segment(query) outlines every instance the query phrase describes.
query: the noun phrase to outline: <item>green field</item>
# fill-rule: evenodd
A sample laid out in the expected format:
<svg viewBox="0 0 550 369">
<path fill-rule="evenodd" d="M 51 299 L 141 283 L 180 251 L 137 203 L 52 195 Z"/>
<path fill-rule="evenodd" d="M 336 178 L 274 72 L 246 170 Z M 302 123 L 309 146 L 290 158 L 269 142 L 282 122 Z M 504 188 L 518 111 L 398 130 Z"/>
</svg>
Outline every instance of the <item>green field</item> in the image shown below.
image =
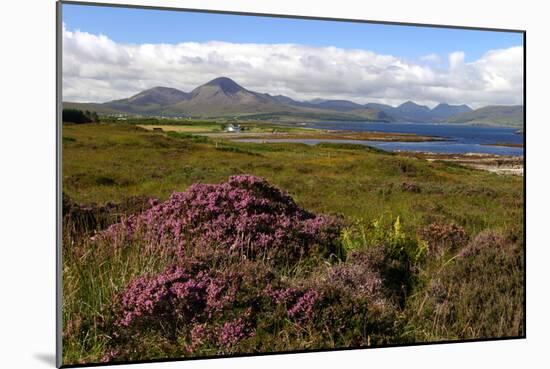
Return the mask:
<svg viewBox="0 0 550 369">
<path fill-rule="evenodd" d="M 420 230 L 432 224 L 454 224 L 464 229 L 467 238 L 473 240 L 480 232 L 490 230 L 516 246 L 502 252 L 502 260 L 493 254 L 484 254 L 470 264 L 455 262 L 456 250 L 415 264 L 414 282 L 398 312 L 394 336 L 382 342 L 393 343 L 513 336 L 523 335 L 523 264 L 523 177 L 503 176 L 440 161 L 432 162 L 383 152 L 357 145 L 252 144 L 216 140 L 189 134 L 215 126 L 199 126 L 180 134 L 152 132 L 132 124 L 84 124 L 63 126 L 63 193 L 77 203 L 119 203 L 130 197 L 143 196 L 166 200 L 174 191 L 183 192 L 193 183 L 219 183 L 236 174 L 249 174 L 265 178 L 271 184 L 287 192 L 302 207 L 314 213 L 339 214 L 349 225 L 342 234 L 342 242 L 347 251 L 359 248 L 381 237 L 394 237 L 396 231 L 422 246 L 424 241 L 417 241 Z M 160 270 L 168 261 L 158 260 L 148 263 L 131 254 L 113 256 L 74 249 L 69 243 L 88 243 L 64 232 L 64 363 L 101 361 L 111 339 L 98 322 L 110 319 L 109 304 L 114 295 L 133 277 L 147 272 Z M 322 346 L 308 346 L 307 341 L 287 338 L 269 347 L 280 350 L 353 345 L 355 341 L 323 341 Z M 155 343 L 146 358 L 182 355 L 176 348 L 162 349 Z M 248 342 L 236 352 L 254 352 L 265 349 L 264 343 Z M 441 301 L 432 292 L 440 283 L 444 286 Z M 217 354 L 206 349 L 201 354 Z M 320 339 L 312 333 L 313 341 Z"/>
<path fill-rule="evenodd" d="M 521 177 L 505 177 L 441 162 L 430 162 L 367 150 L 363 147 L 323 145 L 313 147 L 297 144 L 259 144 L 216 141 L 208 141 L 200 137 L 172 138 L 129 125 L 70 125 L 63 128 L 63 190 L 77 202 L 96 202 L 119 201 L 128 196 L 142 195 L 166 199 L 173 191 L 182 191 L 194 182 L 215 183 L 226 180 L 230 175 L 247 173 L 261 176 L 288 192 L 305 208 L 318 212 L 341 213 L 347 216 L 373 219 L 385 214 L 390 217 L 400 216 L 404 224 L 411 229 L 438 219 L 457 222 L 473 233 L 489 227 L 506 229 L 523 223 L 523 186 Z M 399 189 L 404 181 L 417 184 L 422 190 L 420 194 L 403 192 Z"/>
<path fill-rule="evenodd" d="M 160 129 L 165 132 L 173 132 L 197 134 L 218 133 L 224 132 L 225 123 L 211 122 L 206 122 L 192 123 L 180 120 L 178 121 L 170 122 L 173 124 L 153 124 L 149 123 L 145 124 L 139 124 L 136 126 L 149 130 Z M 318 130 L 296 127 L 284 126 L 261 122 L 251 123 L 243 123 L 239 123 L 243 132 L 250 133 L 271 133 L 275 132 L 282 133 L 312 133 Z"/>
</svg>

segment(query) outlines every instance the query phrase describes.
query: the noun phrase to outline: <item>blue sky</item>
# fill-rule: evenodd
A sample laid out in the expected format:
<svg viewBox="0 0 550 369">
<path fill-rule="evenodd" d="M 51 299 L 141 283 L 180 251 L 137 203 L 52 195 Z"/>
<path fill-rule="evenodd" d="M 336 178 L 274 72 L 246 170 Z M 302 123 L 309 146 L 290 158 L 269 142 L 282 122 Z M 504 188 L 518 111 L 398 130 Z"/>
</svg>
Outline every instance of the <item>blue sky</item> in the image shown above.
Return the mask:
<svg viewBox="0 0 550 369">
<path fill-rule="evenodd" d="M 188 91 L 216 77 L 225 76 L 254 91 L 285 95 L 300 100 L 316 98 L 345 99 L 361 103 L 377 102 L 395 105 L 410 100 L 430 106 L 443 102 L 454 104 L 467 104 L 473 107 L 500 104 L 521 104 L 523 96 L 523 37 L 521 33 L 364 23 L 206 13 L 68 4 L 63 4 L 63 94 L 66 101 L 89 101 L 100 102 L 127 97 L 151 87 L 166 86 Z"/>
<path fill-rule="evenodd" d="M 389 25 L 366 23 L 355 23 L 220 14 L 171 11 L 63 4 L 63 20 L 69 30 L 79 30 L 95 34 L 104 34 L 114 41 L 121 43 L 166 43 L 173 44 L 192 41 L 201 42 L 214 40 L 238 43 L 295 43 L 312 46 L 333 46 L 346 49 L 355 48 L 369 50 L 379 54 L 387 54 L 412 59 L 416 59 L 429 54 L 446 55 L 457 50 L 465 52 L 465 62 L 476 60 L 489 50 L 523 45 L 523 37 L 520 33 Z"/>
</svg>

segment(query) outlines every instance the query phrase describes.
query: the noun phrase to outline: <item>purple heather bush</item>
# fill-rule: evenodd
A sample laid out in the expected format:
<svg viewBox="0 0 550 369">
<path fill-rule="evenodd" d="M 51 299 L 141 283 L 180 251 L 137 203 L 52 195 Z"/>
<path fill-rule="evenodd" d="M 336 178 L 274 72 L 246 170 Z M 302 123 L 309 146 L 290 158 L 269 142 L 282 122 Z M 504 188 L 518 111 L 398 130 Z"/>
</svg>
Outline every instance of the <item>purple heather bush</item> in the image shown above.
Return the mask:
<svg viewBox="0 0 550 369">
<path fill-rule="evenodd" d="M 221 268 L 215 268 L 208 262 L 197 260 L 180 260 L 178 265 L 170 267 L 158 274 L 142 276 L 135 279 L 120 293 L 114 304 L 113 311 L 115 318 L 111 334 L 113 347 L 118 349 L 117 354 L 105 359 L 110 360 L 131 359 L 136 352 L 134 348 L 145 346 L 137 343 L 153 332 L 164 339 L 168 345 L 181 346 L 184 352 L 195 352 L 200 348 L 206 348 L 218 353 L 230 353 L 241 341 L 255 335 L 254 321 L 259 310 L 262 287 L 271 277 L 269 271 L 262 270 L 258 262 L 245 261 Z"/>
<path fill-rule="evenodd" d="M 163 342 L 163 352 L 178 352 L 182 354 L 207 355 L 224 353 L 270 351 L 279 346 L 272 346 L 284 329 L 287 338 L 279 343 L 281 348 L 299 347 L 300 342 L 309 342 L 319 347 L 343 347 L 353 345 L 374 345 L 388 343 L 395 334 L 397 324 L 396 305 L 384 285 L 384 279 L 375 268 L 379 260 L 370 260 L 371 255 L 360 255 L 355 251 L 347 261 L 324 267 L 308 276 L 293 279 L 281 273 L 277 266 L 266 264 L 261 260 L 237 260 L 223 264 L 214 258 L 178 259 L 177 264 L 160 273 L 135 278 L 118 296 L 113 309 L 114 317 L 111 346 L 114 351 L 104 360 L 131 360 L 146 355 L 140 351 L 150 348 L 149 337 L 158 337 L 155 342 Z"/>
<path fill-rule="evenodd" d="M 275 288 L 270 284 L 266 286 L 264 291 L 265 295 L 276 306 L 283 306 L 287 317 L 298 323 L 310 322 L 313 316 L 315 305 L 319 302 L 322 297 L 320 293 L 313 288 L 299 288 L 291 287 Z"/>
<path fill-rule="evenodd" d="M 182 255 L 188 254 L 191 248 L 217 248 L 223 250 L 226 256 L 237 255 L 243 258 L 255 258 L 260 257 L 266 260 L 293 262 L 317 249 L 334 253 L 341 226 L 341 220 L 335 217 L 313 214 L 299 207 L 289 195 L 268 184 L 264 179 L 248 175 L 231 176 L 228 181 L 220 184 L 193 184 L 185 192 L 173 193 L 167 201 L 158 204 L 139 215 L 131 216 L 124 221 L 114 225 L 101 235 L 112 244 L 144 242 L 154 248 L 168 248 Z"/>
<path fill-rule="evenodd" d="M 254 330 L 251 323 L 249 319 L 250 315 L 251 309 L 248 309 L 244 314 L 244 315 L 231 321 L 224 323 L 222 327 L 217 331 L 218 339 L 217 337 L 217 342 L 219 346 L 226 350 L 229 350 L 242 340 L 252 336 L 254 334 Z"/>
<path fill-rule="evenodd" d="M 292 323 L 290 328 L 287 328 L 294 343 L 305 342 L 315 343 L 315 347 L 367 346 L 388 343 L 397 326 L 397 307 L 384 285 L 384 279 L 374 267 L 374 263 L 363 258 L 351 256 L 348 261 L 338 263 L 325 270 L 320 274 L 314 274 L 308 278 L 292 282 L 280 280 L 276 280 L 266 286 L 264 292 L 269 302 L 263 315 L 269 321 L 288 321 Z"/>
<path fill-rule="evenodd" d="M 271 186 L 263 179 L 251 176 L 233 176 L 227 182 L 216 185 L 198 184 L 181 193 L 174 193 L 168 200 L 111 227 L 97 238 L 116 248 L 142 242 L 155 255 L 171 249 L 175 257 L 171 258 L 173 265 L 156 274 L 150 273 L 135 278 L 118 294 L 113 302 L 109 352 L 105 360 L 130 360 L 151 355 L 139 350 L 151 350 L 151 336 L 160 346 L 159 351 L 184 354 L 207 355 L 224 353 L 269 351 L 280 346 L 263 346 L 279 339 L 282 329 L 287 329 L 287 337 L 281 348 L 297 347 L 301 342 L 310 342 L 317 347 L 340 347 L 352 345 L 370 345 L 386 343 L 393 336 L 396 325 L 396 307 L 391 290 L 385 287 L 386 277 L 381 267 L 387 261 L 380 252 L 351 252 L 346 261 L 336 257 L 342 222 L 339 218 L 312 214 L 299 207 L 290 196 Z M 303 274 L 298 277 L 292 275 L 294 268 L 299 268 Z"/>
<path fill-rule="evenodd" d="M 189 263 L 184 267 L 177 266 L 169 268 L 165 272 L 153 277 L 139 277 L 132 281 L 121 295 L 119 316 L 114 325 L 121 327 L 127 327 L 144 323 L 151 324 L 150 320 L 175 319 L 189 321 L 198 313 L 212 307 L 207 304 L 208 289 L 215 283 L 209 275 L 203 269 L 200 263 Z"/>
</svg>

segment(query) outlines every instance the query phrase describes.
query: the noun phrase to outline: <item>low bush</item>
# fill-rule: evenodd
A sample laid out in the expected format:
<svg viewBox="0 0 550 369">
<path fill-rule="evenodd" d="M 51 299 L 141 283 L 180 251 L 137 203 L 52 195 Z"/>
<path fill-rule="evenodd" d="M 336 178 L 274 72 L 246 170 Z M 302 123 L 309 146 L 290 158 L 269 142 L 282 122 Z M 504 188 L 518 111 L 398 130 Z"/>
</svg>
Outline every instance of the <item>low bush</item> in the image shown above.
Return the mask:
<svg viewBox="0 0 550 369">
<path fill-rule="evenodd" d="M 335 265 L 307 278 L 288 278 L 261 262 L 248 260 L 237 262 L 221 258 L 216 261 L 204 254 L 203 258 L 186 259 L 158 274 L 142 276 L 135 279 L 118 295 L 113 306 L 113 321 L 109 323 L 111 340 L 104 361 L 131 360 L 152 356 L 157 351 L 178 357 L 191 354 L 195 356 L 234 353 L 267 352 L 279 349 L 288 350 L 303 348 L 303 343 L 308 342 L 312 347 L 321 348 L 380 345 L 393 342 L 398 329 L 396 305 L 387 294 L 382 277 L 363 258 L 357 257 Z"/>
<path fill-rule="evenodd" d="M 211 260 L 186 259 L 158 274 L 142 276 L 132 280 L 115 301 L 110 345 L 112 349 L 103 360 L 131 360 L 150 356 L 151 348 L 147 342 L 152 337 L 157 337 L 157 343 L 162 343 L 162 352 L 174 352 L 181 356 L 193 352 L 216 354 L 230 353 L 237 349 L 240 342 L 254 335 L 255 322 L 261 306 L 262 288 L 272 277 L 269 270 L 251 261 L 229 264 L 218 268 L 214 267 Z"/>
<path fill-rule="evenodd" d="M 290 197 L 260 178 L 249 176 L 236 176 L 219 185 L 193 185 L 185 193 L 174 193 L 168 201 L 157 204 L 140 214 L 112 226 L 97 238 L 99 245 L 130 249 L 140 243 L 152 244 L 151 257 L 162 254 L 166 248 L 176 250 L 171 264 L 162 270 L 133 277 L 126 286 L 113 295 L 111 310 L 102 328 L 110 338 L 104 361 L 131 360 L 161 356 L 209 355 L 303 349 L 379 345 L 393 342 L 399 335 L 398 311 L 412 271 L 408 239 L 401 233 L 399 220 L 392 224 L 391 231 L 376 230 L 376 246 L 345 252 L 341 248 L 340 233 L 343 223 L 339 218 L 312 214 L 299 207 Z M 381 237 L 390 243 L 381 244 Z"/>
<path fill-rule="evenodd" d="M 223 145 L 225 146 L 219 146 L 215 148 L 215 149 L 219 151 L 230 152 L 241 154 L 243 154 L 253 156 L 259 156 L 261 155 L 257 153 L 252 151 L 243 149 L 238 147 L 228 146 Z"/>
<path fill-rule="evenodd" d="M 145 242 L 155 248 L 169 249 L 178 254 L 193 253 L 195 248 L 210 248 L 219 249 L 227 255 L 236 255 L 242 258 L 254 259 L 259 258 L 275 263 L 291 264 L 315 251 L 338 254 L 341 223 L 340 218 L 322 215 L 315 215 L 299 207 L 290 196 L 257 177 L 242 175 L 230 177 L 228 182 L 215 185 L 207 184 L 196 184 L 189 187 L 185 192 L 173 193 L 168 200 L 153 207 L 140 215 L 132 216 L 120 223 L 112 226 L 102 234 L 102 238 L 113 244 L 139 242 Z"/>
<path fill-rule="evenodd" d="M 440 256 L 446 252 L 452 252 L 457 250 L 466 245 L 468 241 L 468 236 L 463 228 L 455 224 L 433 223 L 424 227 L 419 230 L 419 237 L 427 243 L 428 247 L 428 252 L 432 255 Z"/>
</svg>

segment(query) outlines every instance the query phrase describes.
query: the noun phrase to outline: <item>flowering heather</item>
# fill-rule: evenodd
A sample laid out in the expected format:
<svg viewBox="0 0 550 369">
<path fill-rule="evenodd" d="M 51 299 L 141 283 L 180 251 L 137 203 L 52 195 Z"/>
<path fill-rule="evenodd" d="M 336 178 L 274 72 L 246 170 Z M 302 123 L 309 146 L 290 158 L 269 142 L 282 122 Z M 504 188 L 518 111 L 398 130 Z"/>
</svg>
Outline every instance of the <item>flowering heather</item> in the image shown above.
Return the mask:
<svg viewBox="0 0 550 369">
<path fill-rule="evenodd" d="M 201 345 L 208 342 L 212 339 L 212 331 L 208 328 L 208 324 L 204 323 L 202 324 L 195 324 L 191 330 L 190 334 L 191 338 L 191 344 L 187 346 L 187 350 L 192 351 Z"/>
<path fill-rule="evenodd" d="M 193 184 L 185 192 L 173 193 L 167 201 L 156 205 L 143 213 L 112 226 L 104 233 L 105 237 L 115 242 L 141 241 L 151 245 L 173 247 L 181 254 L 185 254 L 187 248 L 191 245 L 201 248 L 210 247 L 221 247 L 226 253 L 254 259 L 259 256 L 269 260 L 277 260 L 294 261 L 307 254 L 316 246 L 331 250 L 339 235 L 341 225 L 339 220 L 328 216 L 312 214 L 299 207 L 290 196 L 267 183 L 264 179 L 248 175 L 230 176 L 229 181 L 219 184 Z"/>
<path fill-rule="evenodd" d="M 322 296 L 319 292 L 313 289 L 303 289 L 290 287 L 275 289 L 270 283 L 264 291 L 265 295 L 274 303 L 285 307 L 288 317 L 298 322 L 306 322 L 312 319 L 315 305 L 319 302 Z"/>
<path fill-rule="evenodd" d="M 115 322 L 115 326 L 126 327 L 153 319 L 174 319 L 190 321 L 196 314 L 208 308 L 208 290 L 213 282 L 210 276 L 203 270 L 204 266 L 198 263 L 188 263 L 185 267 L 178 266 L 168 268 L 165 272 L 153 277 L 139 277 L 131 282 L 120 296 L 118 318 Z"/>
<path fill-rule="evenodd" d="M 326 323 L 323 319 L 337 319 L 334 314 L 331 318 L 325 313 L 329 311 L 333 312 L 333 307 L 337 307 L 344 312 L 342 304 L 349 303 L 352 313 L 359 311 L 362 304 L 367 304 L 371 306 L 388 307 L 390 311 L 392 303 L 389 298 L 392 293 L 385 287 L 384 280 L 377 269 L 378 260 L 370 260 L 371 256 L 364 253 L 352 253 L 346 262 L 339 263 L 325 270 L 321 276 L 316 276 L 297 285 L 285 286 L 285 282 L 276 287 L 272 283 L 266 286 L 264 293 L 275 305 L 285 307 L 287 317 L 299 324 L 305 324 L 316 321 Z M 346 326 L 348 317 L 340 316 L 342 325 Z"/>
<path fill-rule="evenodd" d="M 219 331 L 218 336 L 218 342 L 220 346 L 226 349 L 229 349 L 235 345 L 240 341 L 253 335 L 254 333 L 250 323 L 247 318 L 248 318 L 249 313 L 244 316 L 231 321 L 224 324 Z"/>
<path fill-rule="evenodd" d="M 134 278 L 116 298 L 113 309 L 115 318 L 111 335 L 114 339 L 113 347 L 122 348 L 119 354 L 105 359 L 112 360 L 129 358 L 134 354 L 132 347 L 139 346 L 138 342 L 150 332 L 155 332 L 170 344 L 183 347 L 186 352 L 195 352 L 202 347 L 212 348 L 220 352 L 231 352 L 240 341 L 255 334 L 254 319 L 260 308 L 261 293 L 271 277 L 269 272 L 258 262 L 244 261 L 220 268 L 214 267 L 210 261 L 189 260 L 179 260 L 178 265 L 169 267 L 159 274 Z"/>
<path fill-rule="evenodd" d="M 321 294 L 314 290 L 309 290 L 300 297 L 297 301 L 288 311 L 288 315 L 292 318 L 296 318 L 300 321 L 303 320 L 307 321 L 311 319 L 313 315 L 313 309 L 316 303 L 320 298 Z"/>
<path fill-rule="evenodd" d="M 265 293 L 274 303 L 278 305 L 285 304 L 289 301 L 295 301 L 300 294 L 300 290 L 291 287 L 275 289 L 271 284 L 268 284 L 265 289 Z"/>
<path fill-rule="evenodd" d="M 285 287 L 286 282 L 279 281 L 267 285 L 264 292 L 272 304 L 263 315 L 275 320 L 292 321 L 293 336 L 300 340 L 312 340 L 321 346 L 328 343 L 322 337 L 329 337 L 338 342 L 353 342 L 358 345 L 378 344 L 387 341 L 396 327 L 396 305 L 386 296 L 383 284 L 383 280 L 370 264 L 355 260 L 329 267 L 323 274 L 314 276 L 297 284 Z M 309 332 L 315 332 L 314 336 L 309 336 Z"/>
<path fill-rule="evenodd" d="M 384 286 L 381 276 L 375 271 L 370 263 L 357 263 L 353 261 L 333 267 L 329 274 L 329 282 L 334 286 L 340 288 L 347 288 L 357 294 L 362 294 L 369 297 L 378 299 L 383 297 L 382 292 Z"/>
</svg>

